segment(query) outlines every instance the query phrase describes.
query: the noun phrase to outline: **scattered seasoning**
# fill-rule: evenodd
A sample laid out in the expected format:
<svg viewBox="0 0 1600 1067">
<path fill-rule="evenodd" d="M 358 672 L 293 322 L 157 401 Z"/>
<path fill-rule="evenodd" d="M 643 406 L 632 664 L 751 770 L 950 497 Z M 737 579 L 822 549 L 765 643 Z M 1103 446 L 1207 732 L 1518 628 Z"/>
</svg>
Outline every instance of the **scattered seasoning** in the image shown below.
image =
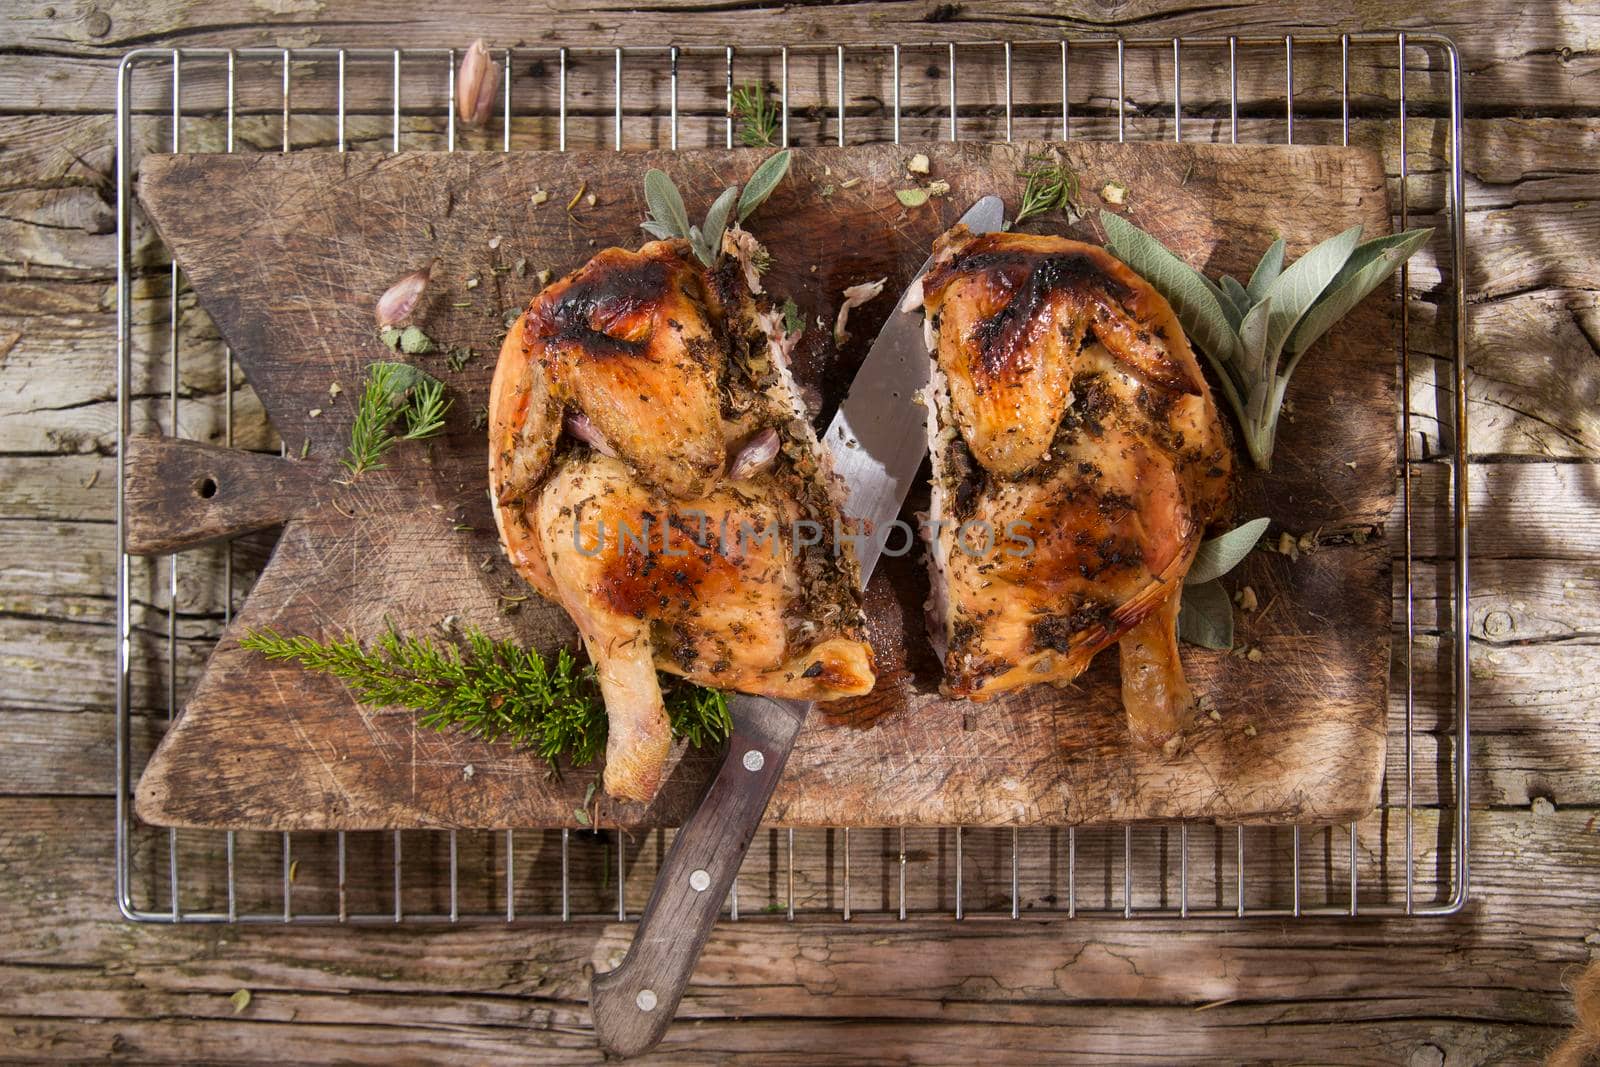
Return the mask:
<svg viewBox="0 0 1600 1067">
<path fill-rule="evenodd" d="M 469 763 L 463 769 L 463 777 L 468 780 L 472 780 L 475 775 L 475 766 Z"/>
<path fill-rule="evenodd" d="M 1104 201 L 1112 205 L 1121 206 L 1126 203 L 1128 188 L 1122 183 L 1114 179 L 1105 183 L 1100 190 L 1099 194 Z"/>
<path fill-rule="evenodd" d="M 906 162 L 906 172 L 911 175 L 926 175 L 930 173 L 930 159 L 926 154 L 917 153 Z"/>
<path fill-rule="evenodd" d="M 1552 800 L 1543 796 L 1537 796 L 1532 799 L 1530 807 L 1533 815 L 1542 817 L 1546 817 L 1555 814 L 1556 810 Z"/>
<path fill-rule="evenodd" d="M 452 372 L 459 372 L 476 355 L 475 350 L 468 346 L 453 346 L 447 351 L 446 366 Z"/>
<path fill-rule="evenodd" d="M 488 248 L 491 250 L 497 250 L 500 246 L 502 242 L 502 236 L 497 235 L 488 241 Z"/>
<path fill-rule="evenodd" d="M 232 1006 L 234 1015 L 239 1015 L 248 1008 L 252 1000 L 252 993 L 247 989 L 240 988 L 230 995 L 228 999 Z"/>
<path fill-rule="evenodd" d="M 1258 599 L 1253 587 L 1247 585 L 1236 594 L 1235 600 L 1240 609 L 1248 613 L 1255 612 L 1259 606 Z"/>
<path fill-rule="evenodd" d="M 297 858 L 292 860 L 289 869 L 288 877 L 291 884 L 296 883 L 300 860 Z"/>
<path fill-rule="evenodd" d="M 343 392 L 341 385 L 337 382 L 332 382 L 328 388 L 328 394 L 330 401 L 338 397 Z"/>
<path fill-rule="evenodd" d="M 480 283 L 479 277 L 469 277 L 465 283 L 465 288 L 469 290 L 477 288 Z"/>
<path fill-rule="evenodd" d="M 861 179 L 858 177 L 853 177 L 840 183 L 839 188 L 842 189 L 849 189 L 854 187 L 860 183 Z"/>
<path fill-rule="evenodd" d="M 584 197 L 584 201 L 585 205 L 592 208 L 596 206 L 597 202 L 597 195 L 591 192 Z"/>
<path fill-rule="evenodd" d="M 1251 662 L 1261 662 L 1264 656 L 1259 647 L 1251 647 L 1244 657 Z"/>
<path fill-rule="evenodd" d="M 93 488 L 97 482 L 100 472 L 98 467 L 92 471 L 88 480 L 81 484 L 81 488 L 86 489 Z"/>
<path fill-rule="evenodd" d="M 527 268 L 527 257 L 519 257 L 515 263 L 513 269 L 516 276 L 520 278 L 525 276 Z"/>
<path fill-rule="evenodd" d="M 552 278 L 552 270 L 548 269 L 542 269 L 537 273 L 536 278 L 541 287 L 548 285 Z"/>
<path fill-rule="evenodd" d="M 311 418 L 317 418 L 321 416 L 324 410 L 320 408 L 313 408 L 309 410 L 308 415 Z"/>
<path fill-rule="evenodd" d="M 1297 560 L 1299 556 L 1298 542 L 1293 535 L 1286 531 L 1281 533 L 1277 550 L 1281 554 Z"/>
<path fill-rule="evenodd" d="M 475 528 L 469 524 L 462 523 L 458 523 L 452 526 L 453 532 L 473 531 Z"/>
<path fill-rule="evenodd" d="M 1221 716 L 1219 711 L 1215 709 L 1210 709 L 1207 713 L 1212 722 L 1221 722 Z"/>
<path fill-rule="evenodd" d="M 308 456 L 311 442 L 310 442 L 309 438 L 304 438 L 299 454 L 300 459 L 304 459 Z"/>
<path fill-rule="evenodd" d="M 488 417 L 487 406 L 474 413 L 471 424 L 473 429 L 479 431 L 483 430 L 487 427 Z"/>
<path fill-rule="evenodd" d="M 1253 724 L 1246 724 L 1243 729 L 1243 731 L 1246 736 L 1253 737 L 1257 736 L 1258 731 Z"/>
<path fill-rule="evenodd" d="M 950 191 L 951 187 L 948 181 L 941 179 L 937 179 L 929 183 L 927 190 L 929 198 L 938 198 L 947 195 Z"/>
<path fill-rule="evenodd" d="M 586 827 L 590 825 L 590 818 L 588 812 L 582 808 L 574 809 L 574 818 L 580 825 Z"/>
<path fill-rule="evenodd" d="M 550 195 L 546 190 L 538 189 L 531 195 L 531 204 L 536 207 L 548 201 Z"/>
<path fill-rule="evenodd" d="M 578 204 L 582 200 L 587 189 L 587 183 L 584 179 L 571 199 L 566 206 L 566 210 L 570 213 Z"/>
</svg>

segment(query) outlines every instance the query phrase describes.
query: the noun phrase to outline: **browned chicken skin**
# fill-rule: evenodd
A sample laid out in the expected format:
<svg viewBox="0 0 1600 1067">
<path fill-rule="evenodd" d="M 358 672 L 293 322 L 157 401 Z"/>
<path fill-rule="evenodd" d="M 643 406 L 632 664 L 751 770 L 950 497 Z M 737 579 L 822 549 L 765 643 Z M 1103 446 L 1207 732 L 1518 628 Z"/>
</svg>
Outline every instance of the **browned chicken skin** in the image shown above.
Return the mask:
<svg viewBox="0 0 1600 1067">
<path fill-rule="evenodd" d="M 1077 677 L 1100 649 L 1121 645 L 1124 702 L 1136 740 L 1158 748 L 1186 723 L 1191 701 L 1178 656 L 1175 631 L 1181 585 L 1206 527 L 1225 504 L 1232 458 L 1204 379 L 1171 308 L 1149 285 L 1101 248 L 1060 238 L 1004 233 L 975 237 L 959 226 L 940 238 L 923 290 L 936 368 L 929 406 L 934 458 L 933 517 L 941 521 L 931 541 L 933 636 L 944 660 L 946 692 L 982 701 L 1011 689 L 1043 682 L 1065 685 Z"/>
<path fill-rule="evenodd" d="M 644 801 L 655 794 L 672 739 L 656 675 L 659 668 L 714 687 L 818 701 L 866 693 L 875 680 L 860 607 L 854 558 L 833 536 L 838 509 L 829 467 L 782 359 L 780 317 L 757 309 L 735 263 L 708 272 L 680 241 L 662 241 L 633 252 L 612 247 L 537 295 L 504 341 L 490 396 L 490 475 L 501 539 L 514 566 L 535 589 L 567 609 L 596 667 L 609 721 L 604 785 L 611 795 Z M 758 438 L 776 443 L 776 455 L 753 472 L 728 461 Z M 796 521 L 816 523 L 817 544 L 806 545 L 790 534 Z"/>
</svg>

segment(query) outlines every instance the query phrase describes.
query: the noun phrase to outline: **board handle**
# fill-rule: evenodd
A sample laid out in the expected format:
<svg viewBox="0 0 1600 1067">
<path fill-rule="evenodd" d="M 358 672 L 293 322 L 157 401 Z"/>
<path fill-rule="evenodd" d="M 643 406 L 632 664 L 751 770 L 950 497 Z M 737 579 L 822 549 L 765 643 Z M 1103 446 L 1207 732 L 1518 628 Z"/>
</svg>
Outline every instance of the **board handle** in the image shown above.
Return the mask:
<svg viewBox="0 0 1600 1067">
<path fill-rule="evenodd" d="M 693 813 L 675 836 L 625 956 L 615 969 L 595 976 L 591 986 L 591 1012 L 600 1048 L 612 1056 L 634 1056 L 655 1047 L 667 1029 L 754 836 L 811 704 L 740 694 L 728 700 L 734 728 L 721 767 Z"/>
<path fill-rule="evenodd" d="M 145 434 L 128 438 L 124 458 L 124 550 L 133 555 L 151 555 L 168 553 L 284 523 L 314 503 L 315 487 L 322 472 L 320 465 L 165 436 Z"/>
</svg>

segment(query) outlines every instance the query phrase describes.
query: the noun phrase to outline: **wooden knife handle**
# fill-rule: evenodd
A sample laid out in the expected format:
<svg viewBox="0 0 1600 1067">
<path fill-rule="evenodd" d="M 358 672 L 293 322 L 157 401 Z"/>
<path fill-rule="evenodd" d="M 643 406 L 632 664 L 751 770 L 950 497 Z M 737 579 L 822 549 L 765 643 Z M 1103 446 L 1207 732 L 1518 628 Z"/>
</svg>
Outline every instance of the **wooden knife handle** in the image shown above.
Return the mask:
<svg viewBox="0 0 1600 1067">
<path fill-rule="evenodd" d="M 617 968 L 594 977 L 591 988 L 591 1011 L 600 1047 L 610 1055 L 633 1056 L 655 1047 L 667 1029 L 760 822 L 810 704 L 739 694 L 730 698 L 733 727 L 729 747 L 719 771 L 688 821 L 678 830 L 635 931 L 631 947 Z"/>
</svg>

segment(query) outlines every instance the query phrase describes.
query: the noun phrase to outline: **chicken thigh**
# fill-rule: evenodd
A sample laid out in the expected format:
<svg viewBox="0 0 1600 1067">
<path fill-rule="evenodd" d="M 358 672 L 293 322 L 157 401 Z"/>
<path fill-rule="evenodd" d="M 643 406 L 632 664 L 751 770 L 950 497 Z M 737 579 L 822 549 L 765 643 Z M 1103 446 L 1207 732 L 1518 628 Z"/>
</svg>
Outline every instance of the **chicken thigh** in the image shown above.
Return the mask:
<svg viewBox="0 0 1600 1067">
<path fill-rule="evenodd" d="M 946 693 L 981 701 L 1024 685 L 1071 683 L 1107 645 L 1121 644 L 1123 700 L 1133 734 L 1139 743 L 1160 748 L 1183 728 L 1192 702 L 1179 659 L 1175 631 L 1182 584 L 1202 536 L 1226 501 L 1233 460 L 1206 383 L 1171 308 L 1151 286 L 1101 248 L 1061 238 L 1007 233 L 974 236 L 959 226 L 940 238 L 922 293 L 934 368 L 928 406 L 934 473 L 929 557 L 932 571 L 931 630 L 944 665 Z"/>
<path fill-rule="evenodd" d="M 758 309 L 736 262 L 708 271 L 681 241 L 657 241 L 635 252 L 612 248 L 538 294 L 506 336 L 490 397 L 490 477 L 501 541 L 519 574 L 570 614 L 596 668 L 609 722 L 604 783 L 611 795 L 645 802 L 654 795 L 672 741 L 656 671 L 676 673 L 700 684 L 781 697 L 824 700 L 867 693 L 875 679 L 858 592 L 858 568 L 839 526 L 838 489 L 786 364 L 780 315 Z"/>
</svg>

